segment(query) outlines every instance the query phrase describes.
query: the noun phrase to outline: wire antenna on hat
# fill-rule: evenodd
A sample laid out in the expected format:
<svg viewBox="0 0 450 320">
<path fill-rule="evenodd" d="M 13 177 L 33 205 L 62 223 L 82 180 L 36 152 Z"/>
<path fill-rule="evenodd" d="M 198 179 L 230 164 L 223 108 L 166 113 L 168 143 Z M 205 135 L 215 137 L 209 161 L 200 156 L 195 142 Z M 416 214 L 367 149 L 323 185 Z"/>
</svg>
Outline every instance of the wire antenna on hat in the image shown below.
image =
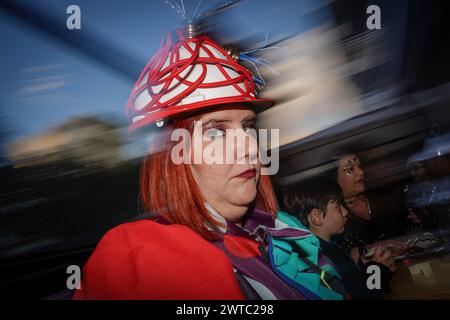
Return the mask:
<svg viewBox="0 0 450 320">
<path fill-rule="evenodd" d="M 207 11 L 202 13 L 199 10 L 203 0 L 199 0 L 195 9 L 191 16 L 187 16 L 184 1 L 182 0 L 178 3 L 167 0 L 163 0 L 163 2 L 178 14 L 181 18 L 183 20 L 190 23 L 195 23 L 199 20 L 204 19 L 209 17 L 220 13 L 225 10 L 234 6 L 243 0 L 230 0 L 225 3 Z"/>
<path fill-rule="evenodd" d="M 169 0 L 163 0 L 164 2 L 165 3 L 172 9 L 184 20 L 186 19 L 186 14 L 184 6 L 183 0 L 181 0 L 181 2 L 182 6 L 178 5 L 180 4 L 170 2 Z"/>
<path fill-rule="evenodd" d="M 269 32 L 266 30 L 265 40 L 263 46 L 259 48 L 249 51 L 241 52 L 239 55 L 239 60 L 243 62 L 251 65 L 253 73 L 256 72 L 257 76 L 254 75 L 253 79 L 255 83 L 260 91 L 266 84 L 266 82 L 260 73 L 259 66 L 267 68 L 271 73 L 277 76 L 281 74 L 270 66 L 271 62 L 269 59 L 253 57 L 252 55 L 258 53 L 262 51 L 274 49 L 279 49 L 279 46 L 268 46 L 268 36 Z"/>
<path fill-rule="evenodd" d="M 192 17 L 194 19 L 196 19 L 196 17 L 198 10 L 200 7 L 202 3 L 202 0 L 199 0 L 195 10 Z"/>
<path fill-rule="evenodd" d="M 167 0 L 163 0 L 164 3 L 177 13 L 183 21 L 185 32 L 186 38 L 193 38 L 198 35 L 202 34 L 201 29 L 201 22 L 208 18 L 213 16 L 219 14 L 225 10 L 234 6 L 241 2 L 243 0 L 232 0 L 228 1 L 209 10 L 204 12 L 199 11 L 202 4 L 202 0 L 199 0 L 195 9 L 192 15 L 187 15 L 185 6 L 183 0 L 178 3 Z"/>
<path fill-rule="evenodd" d="M 204 19 L 211 16 L 221 13 L 221 12 L 234 6 L 241 2 L 243 0 L 230 0 L 222 5 L 212 9 L 199 15 L 199 16 L 195 18 L 197 20 Z"/>
</svg>

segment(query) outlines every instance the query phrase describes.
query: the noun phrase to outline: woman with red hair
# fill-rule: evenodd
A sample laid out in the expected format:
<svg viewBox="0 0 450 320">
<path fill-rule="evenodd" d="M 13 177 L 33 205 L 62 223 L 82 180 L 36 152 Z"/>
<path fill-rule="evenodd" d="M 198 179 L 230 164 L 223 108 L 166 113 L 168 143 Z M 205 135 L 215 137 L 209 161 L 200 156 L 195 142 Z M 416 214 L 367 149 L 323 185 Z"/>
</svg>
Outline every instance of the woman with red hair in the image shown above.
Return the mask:
<svg viewBox="0 0 450 320">
<path fill-rule="evenodd" d="M 159 137 L 144 160 L 141 169 L 141 196 L 146 209 L 156 215 L 148 219 L 120 225 L 107 232 L 84 267 L 81 288 L 75 293 L 75 299 L 341 299 L 347 296 L 332 265 L 321 253 L 318 240 L 295 219 L 277 210 L 276 203 L 269 177 L 263 174 L 255 131 L 256 114 L 272 105 L 272 101 L 256 97 L 253 75 L 217 44 L 205 35 L 187 37 L 178 32 L 178 41 L 172 44 L 169 34 L 160 49 L 143 70 L 131 93 L 126 112 L 130 121 L 130 129 L 135 130 L 143 126 L 153 126 L 160 131 Z M 182 133 L 183 141 L 174 138 L 174 132 Z M 213 150 L 214 161 L 210 161 L 207 150 Z"/>
</svg>

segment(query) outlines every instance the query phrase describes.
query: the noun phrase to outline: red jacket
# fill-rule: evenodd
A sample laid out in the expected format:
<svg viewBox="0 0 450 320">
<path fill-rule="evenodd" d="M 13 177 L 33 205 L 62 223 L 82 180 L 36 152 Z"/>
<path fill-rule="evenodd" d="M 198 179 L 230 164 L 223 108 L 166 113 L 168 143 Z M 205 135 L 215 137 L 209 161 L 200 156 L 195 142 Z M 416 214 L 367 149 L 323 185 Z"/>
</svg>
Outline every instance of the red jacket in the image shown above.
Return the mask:
<svg viewBox="0 0 450 320">
<path fill-rule="evenodd" d="M 180 225 L 163 225 L 147 219 L 135 222 L 123 224 L 108 231 L 99 243 L 83 269 L 83 278 L 80 290 L 76 291 L 74 299 L 203 299 L 244 299 L 230 262 L 224 253 L 187 227 Z"/>
</svg>

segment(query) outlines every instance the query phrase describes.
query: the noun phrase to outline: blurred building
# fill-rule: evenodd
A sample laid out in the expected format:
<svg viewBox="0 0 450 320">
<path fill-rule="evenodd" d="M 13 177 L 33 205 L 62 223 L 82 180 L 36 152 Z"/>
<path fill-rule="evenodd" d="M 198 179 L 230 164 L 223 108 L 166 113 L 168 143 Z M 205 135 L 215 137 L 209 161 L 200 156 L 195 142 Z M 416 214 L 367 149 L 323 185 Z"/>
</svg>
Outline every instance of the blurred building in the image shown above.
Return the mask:
<svg viewBox="0 0 450 320">
<path fill-rule="evenodd" d="M 101 119 L 94 117 L 76 117 L 68 120 L 48 131 L 44 133 L 37 135 L 20 139 L 9 145 L 7 156 L 15 167 L 52 164 L 52 163 L 68 161 L 79 165 L 83 168 L 98 168 L 111 169 L 118 165 L 123 161 L 120 150 L 121 144 L 119 129 L 116 125 Z"/>
</svg>

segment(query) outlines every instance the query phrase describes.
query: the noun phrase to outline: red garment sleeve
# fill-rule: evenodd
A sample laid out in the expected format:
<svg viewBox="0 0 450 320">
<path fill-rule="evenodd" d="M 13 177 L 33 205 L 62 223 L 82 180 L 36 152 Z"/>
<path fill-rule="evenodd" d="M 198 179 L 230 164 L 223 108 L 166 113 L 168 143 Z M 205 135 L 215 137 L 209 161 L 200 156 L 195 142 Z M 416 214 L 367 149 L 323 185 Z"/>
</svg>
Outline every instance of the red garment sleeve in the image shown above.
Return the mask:
<svg viewBox="0 0 450 320">
<path fill-rule="evenodd" d="M 80 289 L 75 292 L 74 299 L 102 299 L 106 300 L 119 299 L 244 299 L 230 262 L 224 253 L 187 227 L 179 225 L 164 225 L 148 220 L 142 220 L 135 222 L 123 224 L 108 231 L 99 243 L 83 269 L 83 278 Z"/>
</svg>

